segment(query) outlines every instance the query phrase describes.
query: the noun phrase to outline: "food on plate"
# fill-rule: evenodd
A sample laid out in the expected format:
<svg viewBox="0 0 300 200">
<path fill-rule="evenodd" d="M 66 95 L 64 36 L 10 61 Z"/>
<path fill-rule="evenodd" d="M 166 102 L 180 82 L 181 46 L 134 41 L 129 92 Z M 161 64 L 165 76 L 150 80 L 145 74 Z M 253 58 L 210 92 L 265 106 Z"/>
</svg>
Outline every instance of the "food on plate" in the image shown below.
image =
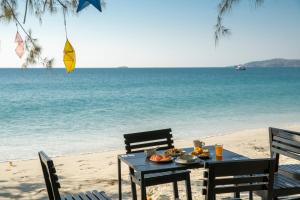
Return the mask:
<svg viewBox="0 0 300 200">
<path fill-rule="evenodd" d="M 196 156 L 185 154 L 187 155 L 182 155 L 175 160 L 176 163 L 183 164 L 189 164 L 194 163 L 197 159 L 197 157 Z"/>
<path fill-rule="evenodd" d="M 151 161 L 159 162 L 163 162 L 172 160 L 171 156 L 163 155 L 155 154 L 154 156 L 153 154 L 150 158 Z"/>
<path fill-rule="evenodd" d="M 197 156 L 204 159 L 208 159 L 210 156 L 209 150 L 207 149 L 203 149 L 203 152 L 199 155 Z"/>
<path fill-rule="evenodd" d="M 202 151 L 201 156 L 205 156 L 209 157 L 209 149 L 203 149 L 203 153 Z"/>
<path fill-rule="evenodd" d="M 188 160 L 186 161 L 191 161 L 195 159 L 196 157 L 192 155 L 183 155 L 179 157 L 181 158 L 179 159 Z"/>
<path fill-rule="evenodd" d="M 183 154 L 183 150 L 181 149 L 174 148 L 166 150 L 164 154 L 168 156 L 178 156 Z"/>
<path fill-rule="evenodd" d="M 194 156 L 198 156 L 199 155 L 203 152 L 203 148 L 199 147 L 195 147 L 193 152 L 191 154 Z"/>
</svg>

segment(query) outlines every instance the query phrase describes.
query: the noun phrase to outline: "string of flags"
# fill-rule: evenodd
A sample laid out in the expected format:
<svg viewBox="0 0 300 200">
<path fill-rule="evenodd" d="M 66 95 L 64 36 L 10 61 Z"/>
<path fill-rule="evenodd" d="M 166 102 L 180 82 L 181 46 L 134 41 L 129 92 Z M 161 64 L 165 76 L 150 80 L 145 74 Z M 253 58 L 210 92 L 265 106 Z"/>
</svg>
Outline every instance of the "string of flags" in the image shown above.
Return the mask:
<svg viewBox="0 0 300 200">
<path fill-rule="evenodd" d="M 75 70 L 76 62 L 76 53 L 74 48 L 70 42 L 68 38 L 67 30 L 66 17 L 66 8 L 62 3 L 61 5 L 63 6 L 64 22 L 65 28 L 66 40 L 63 52 L 63 60 L 66 70 L 67 74 Z M 102 0 L 79 0 L 78 6 L 77 9 L 77 13 L 81 11 L 90 5 L 94 6 L 98 11 L 102 12 L 101 1 Z M 23 56 L 25 52 L 24 40 L 22 38 L 18 30 L 18 24 L 17 26 L 17 32 L 15 38 L 15 42 L 17 45 L 16 49 L 15 47 L 15 52 L 17 56 L 21 59 Z"/>
<path fill-rule="evenodd" d="M 63 59 L 67 73 L 69 73 L 75 70 L 76 62 L 76 53 L 74 48 L 70 42 L 69 41 L 67 31 L 66 16 L 65 7 L 63 12 L 64 16 L 65 34 L 66 32 L 66 40 L 63 53 L 64 54 Z M 77 8 L 77 12 L 79 12 L 91 4 L 101 12 L 102 12 L 101 4 L 100 0 L 79 0 L 79 3 Z"/>
</svg>

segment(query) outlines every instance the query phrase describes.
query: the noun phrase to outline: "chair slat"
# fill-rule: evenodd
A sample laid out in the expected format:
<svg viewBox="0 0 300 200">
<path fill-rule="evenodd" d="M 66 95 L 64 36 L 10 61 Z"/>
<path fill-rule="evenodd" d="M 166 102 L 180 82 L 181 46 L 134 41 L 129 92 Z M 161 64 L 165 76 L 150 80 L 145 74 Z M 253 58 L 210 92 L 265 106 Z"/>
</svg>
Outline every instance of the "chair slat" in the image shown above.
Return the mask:
<svg viewBox="0 0 300 200">
<path fill-rule="evenodd" d="M 239 185 L 235 186 L 223 187 L 215 188 L 214 191 L 216 194 L 227 193 L 235 193 L 239 192 L 252 191 L 267 190 L 267 184 L 253 184 L 251 185 Z"/>
<path fill-rule="evenodd" d="M 289 144 L 293 146 L 300 146 L 300 143 L 296 141 L 291 140 L 276 136 L 273 136 L 273 140 L 271 141 L 283 142 L 281 143 Z"/>
<path fill-rule="evenodd" d="M 161 141 L 149 143 L 138 144 L 134 145 L 130 145 L 131 150 L 132 149 L 135 149 L 147 147 L 150 147 L 162 145 L 168 145 L 170 142 L 173 143 L 173 140 L 169 141 L 163 140 L 165 141 Z"/>
<path fill-rule="evenodd" d="M 300 142 L 298 148 L 293 146 L 284 144 L 285 143 L 281 143 L 274 141 L 272 143 L 272 147 L 277 148 L 279 148 L 284 151 L 290 151 L 295 153 L 300 154 Z"/>
<path fill-rule="evenodd" d="M 151 131 L 136 133 L 124 134 L 125 142 L 125 144 L 140 142 L 155 140 L 167 138 L 172 138 L 172 134 L 170 134 L 171 130 L 172 129 L 164 129 L 160 130 Z"/>
<path fill-rule="evenodd" d="M 300 160 L 300 155 L 299 155 L 285 151 L 274 147 L 272 147 L 271 150 L 272 152 L 284 155 L 285 156 L 293 158 L 297 160 Z"/>
<path fill-rule="evenodd" d="M 92 193 L 92 194 L 98 198 L 100 200 L 106 200 L 109 198 L 107 198 L 102 194 L 106 194 L 103 192 L 99 192 L 94 190 Z"/>
<path fill-rule="evenodd" d="M 215 182 L 216 185 L 226 185 L 239 184 L 248 183 L 253 182 L 251 183 L 260 182 L 268 182 L 268 177 L 264 175 L 265 176 L 256 176 L 240 177 L 228 178 L 216 179 Z"/>
<path fill-rule="evenodd" d="M 100 200 L 90 192 L 86 192 L 86 196 L 91 200 Z"/>
<path fill-rule="evenodd" d="M 73 194 L 73 198 L 76 200 L 82 200 L 79 196 L 78 194 Z"/>
<path fill-rule="evenodd" d="M 291 178 L 295 179 L 300 180 L 300 165 L 298 164 L 288 164 L 284 165 L 280 165 L 279 169 L 279 173 L 280 173 Z"/>
<path fill-rule="evenodd" d="M 208 162 L 205 164 L 205 168 L 210 167 L 213 169 L 216 177 L 227 176 L 233 176 L 244 175 L 253 174 L 264 173 L 268 172 L 263 170 L 268 170 L 269 166 L 269 163 L 264 160 L 256 159 L 250 159 L 248 160 L 243 160 L 243 164 L 248 167 L 246 167 L 242 171 L 240 166 L 234 163 L 240 163 L 240 161 L 222 162 Z"/>
<path fill-rule="evenodd" d="M 65 195 L 64 198 L 66 200 L 74 200 L 72 196 L 73 195 L 67 194 L 69 195 Z"/>
<path fill-rule="evenodd" d="M 294 141 L 300 142 L 300 133 L 293 131 L 285 130 L 281 129 L 277 129 L 277 131 L 273 131 L 273 135 L 276 136 L 288 139 Z"/>
<path fill-rule="evenodd" d="M 83 200 L 90 200 L 83 192 L 79 192 L 81 193 L 78 193 L 79 197 Z"/>
<path fill-rule="evenodd" d="M 99 193 L 104 197 L 105 200 L 110 200 L 110 199 L 106 194 L 106 193 L 102 191 L 102 192 Z"/>
</svg>

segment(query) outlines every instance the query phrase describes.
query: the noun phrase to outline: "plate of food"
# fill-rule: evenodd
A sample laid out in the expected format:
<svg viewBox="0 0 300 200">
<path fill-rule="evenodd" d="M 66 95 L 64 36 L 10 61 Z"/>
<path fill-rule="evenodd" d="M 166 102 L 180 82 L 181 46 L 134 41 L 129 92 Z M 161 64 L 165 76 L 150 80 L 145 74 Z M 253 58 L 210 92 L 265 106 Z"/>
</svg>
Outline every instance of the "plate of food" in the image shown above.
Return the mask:
<svg viewBox="0 0 300 200">
<path fill-rule="evenodd" d="M 197 156 L 201 159 L 209 159 L 210 157 L 209 149 L 204 149 L 203 148 L 202 153 L 198 154 Z"/>
<path fill-rule="evenodd" d="M 175 157 L 179 156 L 184 154 L 184 151 L 182 149 L 172 148 L 173 149 L 169 149 L 164 152 L 165 155 Z"/>
<path fill-rule="evenodd" d="M 181 164 L 193 164 L 197 162 L 198 161 L 200 160 L 196 157 L 198 156 L 188 155 L 182 155 L 178 157 L 175 161 L 176 163 Z"/>
<path fill-rule="evenodd" d="M 153 162 L 160 163 L 165 163 L 172 162 L 173 160 L 171 156 L 165 155 L 155 154 L 151 156 L 150 156 L 149 160 Z"/>
</svg>

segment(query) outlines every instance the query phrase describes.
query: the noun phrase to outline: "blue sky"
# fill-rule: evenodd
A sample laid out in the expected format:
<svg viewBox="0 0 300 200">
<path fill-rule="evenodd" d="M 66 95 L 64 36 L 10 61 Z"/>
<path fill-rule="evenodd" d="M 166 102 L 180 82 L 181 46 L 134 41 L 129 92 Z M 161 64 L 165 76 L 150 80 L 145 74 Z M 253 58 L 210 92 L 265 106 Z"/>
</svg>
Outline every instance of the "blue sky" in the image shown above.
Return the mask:
<svg viewBox="0 0 300 200">
<path fill-rule="evenodd" d="M 216 49 L 214 43 L 214 26 L 216 22 L 217 12 L 217 5 L 220 0 L 106 0 L 107 5 L 101 14 L 91 5 L 76 16 L 67 15 L 69 41 L 73 44 L 77 54 L 77 67 L 113 67 L 126 65 L 132 67 L 208 67 L 233 65 L 250 61 L 274 58 L 300 58 L 300 0 L 266 0 L 262 7 L 256 8 L 252 0 L 244 0 L 227 15 L 224 22 L 232 31 L 232 36 L 222 39 Z M 29 17 L 25 26 L 32 28 L 34 35 L 38 37 L 42 46 L 44 55 L 55 58 L 55 67 L 63 67 L 63 49 L 65 41 L 65 35 L 62 14 L 45 16 L 42 26 L 34 17 Z M 0 23 L 0 39 L 1 43 L 0 56 L 0 67 L 20 67 L 23 61 L 18 59 L 14 51 L 16 45 L 14 41 L 16 26 Z"/>
</svg>

